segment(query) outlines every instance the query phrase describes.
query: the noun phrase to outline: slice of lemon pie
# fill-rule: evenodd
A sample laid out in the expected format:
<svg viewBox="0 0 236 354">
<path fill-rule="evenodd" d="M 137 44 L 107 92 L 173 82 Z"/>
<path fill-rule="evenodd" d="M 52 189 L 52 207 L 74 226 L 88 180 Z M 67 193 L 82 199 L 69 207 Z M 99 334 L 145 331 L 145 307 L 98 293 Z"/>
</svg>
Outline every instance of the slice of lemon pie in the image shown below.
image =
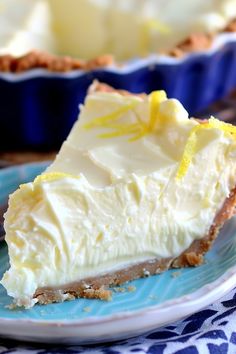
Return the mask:
<svg viewBox="0 0 236 354">
<path fill-rule="evenodd" d="M 107 299 L 110 295 L 108 287 L 147 275 L 157 274 L 171 267 L 197 266 L 203 262 L 203 255 L 210 247 L 224 221 L 232 216 L 236 202 L 236 128 L 213 118 L 201 122 L 189 117 L 182 105 L 176 99 L 168 99 L 163 91 L 153 92 L 149 95 L 132 95 L 114 90 L 96 82 L 91 88 L 77 121 L 55 160 L 46 171 L 31 183 L 24 184 L 9 198 L 9 208 L 5 216 L 5 228 L 10 260 L 10 269 L 5 273 L 1 282 L 17 306 L 31 307 L 38 302 L 44 304 L 79 297 Z"/>
</svg>

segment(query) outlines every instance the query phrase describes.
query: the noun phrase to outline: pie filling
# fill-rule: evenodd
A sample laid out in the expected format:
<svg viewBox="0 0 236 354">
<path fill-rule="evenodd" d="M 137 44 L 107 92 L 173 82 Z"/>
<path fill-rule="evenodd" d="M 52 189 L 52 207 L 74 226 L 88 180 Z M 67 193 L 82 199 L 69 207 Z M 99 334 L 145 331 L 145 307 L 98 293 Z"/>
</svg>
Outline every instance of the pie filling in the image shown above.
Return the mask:
<svg viewBox="0 0 236 354">
<path fill-rule="evenodd" d="M 30 183 L 24 184 L 10 196 L 8 210 L 5 217 L 6 240 L 9 248 L 10 268 L 4 275 L 1 282 L 17 305 L 32 306 L 38 301 L 44 303 L 62 300 L 73 296 L 106 297 L 100 293 L 102 286 L 116 284 L 116 277 L 121 278 L 126 269 L 130 270 L 124 281 L 143 276 L 145 264 L 154 264 L 149 274 L 157 273 L 164 259 L 163 270 L 169 267 L 199 265 L 202 261 L 202 256 L 209 248 L 222 222 L 231 216 L 235 202 L 234 193 L 236 169 L 236 128 L 212 117 L 207 121 L 200 122 L 190 117 L 180 102 L 174 99 L 168 99 L 163 91 L 157 91 L 148 95 L 126 95 L 117 91 L 103 92 L 93 87 L 81 108 L 80 116 L 55 160 L 44 173 Z M 56 289 L 63 297 L 52 298 L 52 289 Z M 77 291 L 70 291 L 67 284 L 77 284 Z M 97 287 L 92 284 L 100 278 L 104 280 Z M 47 289 L 51 295 L 45 297 L 42 289 Z M 84 281 L 89 283 L 87 288 L 83 288 Z"/>
<path fill-rule="evenodd" d="M 106 288 L 113 286 L 118 286 L 131 280 L 156 274 L 159 274 L 170 268 L 178 268 L 201 265 L 204 261 L 204 255 L 210 248 L 217 235 L 218 232 L 222 225 L 235 214 L 236 196 L 236 187 L 231 192 L 229 197 L 225 201 L 223 206 L 216 216 L 212 225 L 207 235 L 201 239 L 194 241 L 187 250 L 186 250 L 179 256 L 175 258 L 152 259 L 148 261 L 128 266 L 127 267 L 117 271 L 111 270 L 98 277 L 86 278 L 82 280 L 67 284 L 63 286 L 55 287 L 46 287 L 37 289 L 34 295 L 34 301 L 43 304 L 55 302 L 60 302 L 74 299 L 78 297 L 91 298 L 97 298 L 103 300 L 110 300 L 112 297 L 112 292 Z M 128 285 L 128 290 L 134 291 L 134 287 Z"/>
<path fill-rule="evenodd" d="M 209 1 L 201 0 L 190 1 L 186 0 L 138 0 L 138 6 L 136 0 L 18 0 L 2 0 L 0 11 L 0 23 L 2 27 L 0 41 L 0 54 L 12 54 L 19 57 L 34 49 L 43 50 L 53 54 L 67 55 L 87 60 L 108 53 L 113 54 L 117 60 L 123 60 L 158 52 L 168 52 L 194 33 L 202 33 L 212 35 L 223 30 L 236 16 L 236 0 L 213 0 Z"/>
</svg>

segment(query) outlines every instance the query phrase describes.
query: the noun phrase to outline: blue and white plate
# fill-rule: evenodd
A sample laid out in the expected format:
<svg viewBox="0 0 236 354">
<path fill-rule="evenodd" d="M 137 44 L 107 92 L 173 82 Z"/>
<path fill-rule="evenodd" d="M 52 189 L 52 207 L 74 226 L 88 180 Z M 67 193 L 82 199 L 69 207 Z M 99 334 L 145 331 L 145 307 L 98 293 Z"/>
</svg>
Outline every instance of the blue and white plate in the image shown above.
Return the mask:
<svg viewBox="0 0 236 354">
<path fill-rule="evenodd" d="M 65 343 L 89 343 L 109 341 L 131 337 L 170 323 L 187 316 L 214 302 L 236 286 L 236 219 L 232 219 L 223 229 L 211 251 L 207 254 L 205 264 L 199 267 L 165 272 L 164 274 L 134 281 L 123 287 L 123 292 L 114 291 L 113 300 L 109 302 L 97 300 L 79 299 L 59 304 L 37 305 L 29 310 L 19 309 L 11 310 L 7 307 L 11 302 L 4 289 L 0 287 L 0 335 L 7 337 L 29 341 Z M 46 167 L 46 163 L 32 164 L 0 170 L 0 205 L 5 204 L 9 194 L 17 188 L 20 183 L 30 181 Z M 3 242 L 0 246 L 0 276 L 9 266 L 6 246 Z"/>
</svg>

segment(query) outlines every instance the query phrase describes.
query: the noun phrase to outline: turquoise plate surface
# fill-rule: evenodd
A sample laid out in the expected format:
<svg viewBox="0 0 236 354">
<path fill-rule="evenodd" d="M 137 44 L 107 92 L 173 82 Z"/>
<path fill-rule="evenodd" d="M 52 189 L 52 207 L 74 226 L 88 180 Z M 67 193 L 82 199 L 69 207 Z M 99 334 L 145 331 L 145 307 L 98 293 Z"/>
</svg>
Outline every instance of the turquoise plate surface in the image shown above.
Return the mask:
<svg viewBox="0 0 236 354">
<path fill-rule="evenodd" d="M 0 285 L 0 333 L 10 337 L 36 341 L 57 341 L 69 343 L 75 343 L 111 340 L 132 336 L 151 329 L 179 319 L 207 305 L 223 295 L 236 285 L 236 220 L 232 219 L 225 227 L 216 241 L 213 248 L 206 256 L 205 265 L 195 268 L 168 271 L 163 274 L 137 280 L 125 285 L 118 291 L 113 291 L 113 300 L 108 302 L 97 300 L 79 299 L 67 302 L 42 306 L 38 305 L 29 310 L 19 309 L 11 310 L 7 307 L 11 302 L 4 288 Z M 37 164 L 29 164 L 0 170 L 0 205 L 4 205 L 7 201 L 8 195 L 12 192 L 21 184 L 32 180 L 46 168 L 47 162 Z M 3 242 L 0 246 L 0 277 L 9 266 L 6 244 Z M 137 322 L 140 316 L 141 321 Z"/>
</svg>

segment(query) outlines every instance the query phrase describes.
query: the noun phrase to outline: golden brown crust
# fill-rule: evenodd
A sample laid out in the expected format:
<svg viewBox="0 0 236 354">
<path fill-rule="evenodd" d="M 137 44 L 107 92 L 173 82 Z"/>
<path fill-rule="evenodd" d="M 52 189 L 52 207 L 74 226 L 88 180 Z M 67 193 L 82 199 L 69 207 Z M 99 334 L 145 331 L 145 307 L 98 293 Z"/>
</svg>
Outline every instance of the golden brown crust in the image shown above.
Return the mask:
<svg viewBox="0 0 236 354">
<path fill-rule="evenodd" d="M 18 73 L 37 68 L 43 68 L 53 72 L 67 72 L 73 70 L 93 70 L 99 68 L 108 66 L 115 63 L 112 55 L 103 55 L 88 61 L 77 59 L 67 56 L 59 56 L 34 50 L 21 57 L 15 57 L 11 55 L 0 55 L 0 72 L 9 72 Z M 164 54 L 176 57 L 181 57 L 190 52 L 195 52 L 207 49 L 210 47 L 214 38 L 214 35 L 199 33 L 194 33 L 169 51 Z M 236 32 L 236 18 L 228 24 L 222 32 Z"/>
<path fill-rule="evenodd" d="M 99 288 L 94 288 L 86 289 L 83 284 L 76 286 L 72 285 L 67 289 L 57 289 L 43 288 L 37 290 L 35 296 L 40 304 L 47 304 L 57 302 L 61 302 L 71 300 L 75 300 L 73 299 L 77 298 L 98 299 L 107 301 L 111 299 L 111 291 L 104 289 L 103 285 Z"/>
<path fill-rule="evenodd" d="M 4 152 L 0 152 L 0 167 L 2 163 L 6 167 L 11 165 L 27 163 L 34 162 L 38 162 L 45 161 L 54 160 L 56 156 L 56 151 L 52 152 L 47 151 L 43 152 L 29 151 L 8 151 Z"/>
<path fill-rule="evenodd" d="M 210 48 L 215 37 L 215 35 L 210 34 L 198 33 L 194 33 L 187 38 L 183 41 L 179 43 L 176 47 L 169 51 L 167 54 L 174 57 L 181 57 L 188 53 L 192 52 L 196 52 L 206 50 Z M 223 29 L 222 33 L 232 32 L 236 32 L 236 19 L 234 19 Z"/>
<path fill-rule="evenodd" d="M 191 35 L 183 41 L 178 44 L 177 46 L 167 53 L 171 56 L 176 57 L 181 57 L 188 53 L 192 52 L 196 52 L 208 49 L 211 47 L 213 41 L 215 36 L 210 34 L 198 33 L 196 33 Z M 225 27 L 223 31 L 220 32 L 224 33 L 231 32 L 236 32 L 236 19 L 234 19 Z"/>
<path fill-rule="evenodd" d="M 104 83 L 99 82 L 98 80 L 94 80 L 92 84 L 90 85 L 88 90 L 88 94 L 91 94 L 95 92 L 104 92 L 113 93 L 111 92 L 118 93 L 124 96 L 136 96 L 143 97 L 147 95 L 146 93 L 142 93 L 136 94 L 129 92 L 130 91 L 116 89 L 109 85 Z"/>
<path fill-rule="evenodd" d="M 220 229 L 226 221 L 234 215 L 236 203 L 236 186 L 231 192 L 220 211 L 216 216 L 212 225 L 207 235 L 203 238 L 199 240 L 195 240 L 188 249 L 184 251 L 181 255 L 175 258 L 170 258 L 158 260 L 155 259 L 128 267 L 124 269 L 103 275 L 99 277 L 86 278 L 86 279 L 60 287 L 56 288 L 47 287 L 38 289 L 33 297 L 37 298 L 39 303 L 44 304 L 55 302 L 59 302 L 72 299 L 79 297 L 86 298 L 96 298 L 104 300 L 109 300 L 111 297 L 111 292 L 103 288 L 105 287 L 116 286 L 135 279 L 161 273 L 166 270 L 172 268 L 178 268 L 198 266 L 202 264 L 204 260 L 204 255 L 211 247 Z"/>
<path fill-rule="evenodd" d="M 113 62 L 113 57 L 110 55 L 106 55 L 100 56 L 95 59 L 86 61 L 81 60 L 72 58 L 68 56 L 63 57 L 54 55 L 48 53 L 37 51 L 32 51 L 21 57 L 15 57 L 11 55 L 4 55 L 0 56 L 0 71 L 5 72 L 11 72 L 18 73 L 37 68 L 43 68 L 53 72 L 67 72 L 73 70 L 91 70 L 111 65 Z"/>
<path fill-rule="evenodd" d="M 167 53 L 171 56 L 176 57 L 181 57 L 188 53 L 200 51 L 208 49 L 211 47 L 214 36 L 206 34 L 200 33 L 196 33 L 191 35 L 186 39 L 180 43 L 174 48 L 170 51 Z"/>
<path fill-rule="evenodd" d="M 231 21 L 226 27 L 224 31 L 225 32 L 236 32 L 236 19 L 235 19 Z"/>
</svg>

